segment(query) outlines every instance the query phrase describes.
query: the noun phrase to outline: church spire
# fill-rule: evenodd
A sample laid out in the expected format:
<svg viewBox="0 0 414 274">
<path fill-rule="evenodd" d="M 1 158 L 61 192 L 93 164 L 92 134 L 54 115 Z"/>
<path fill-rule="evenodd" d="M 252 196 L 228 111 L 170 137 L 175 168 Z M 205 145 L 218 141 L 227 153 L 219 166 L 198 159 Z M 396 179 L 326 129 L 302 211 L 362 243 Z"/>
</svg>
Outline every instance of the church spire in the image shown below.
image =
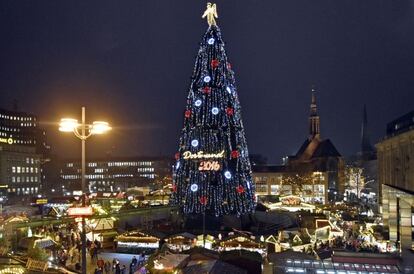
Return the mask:
<svg viewBox="0 0 414 274">
<path fill-rule="evenodd" d="M 366 106 L 364 103 L 363 110 L 363 119 L 361 129 L 361 153 L 364 158 L 365 158 L 371 154 L 376 152 L 375 151 L 375 150 L 371 144 L 369 139 L 368 124 L 367 111 Z"/>
<path fill-rule="evenodd" d="M 320 121 L 319 116 L 317 112 L 316 96 L 315 94 L 316 92 L 314 88 L 312 88 L 312 96 L 310 108 L 309 125 L 309 140 L 311 140 L 315 138 L 320 139 Z"/>
</svg>

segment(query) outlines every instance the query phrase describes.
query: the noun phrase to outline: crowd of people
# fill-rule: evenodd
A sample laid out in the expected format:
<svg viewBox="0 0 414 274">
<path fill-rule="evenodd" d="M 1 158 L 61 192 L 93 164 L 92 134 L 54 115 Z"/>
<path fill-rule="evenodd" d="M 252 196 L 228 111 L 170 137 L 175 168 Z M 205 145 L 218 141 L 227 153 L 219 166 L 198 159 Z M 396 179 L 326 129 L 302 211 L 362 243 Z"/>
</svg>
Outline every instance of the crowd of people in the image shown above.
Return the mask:
<svg viewBox="0 0 414 274">
<path fill-rule="evenodd" d="M 94 274 L 132 274 L 136 272 L 142 265 L 144 261 L 144 258 L 139 255 L 138 254 L 138 258 L 134 255 L 128 267 L 128 269 L 124 263 L 121 267 L 120 261 L 114 258 L 112 262 L 108 261 L 104 261 L 103 259 L 98 259 L 96 263 L 97 267 L 95 269 Z"/>
<path fill-rule="evenodd" d="M 380 253 L 381 251 L 378 247 L 378 246 L 374 244 L 367 241 L 361 237 L 359 236 L 352 236 L 348 238 L 338 237 L 334 238 L 331 245 L 332 248 L 348 250 L 348 251 L 359 252 Z"/>
<path fill-rule="evenodd" d="M 68 224 L 67 226 L 59 228 L 53 227 L 40 227 L 35 230 L 36 235 L 40 235 L 52 238 L 56 242 L 60 245 L 60 248 L 56 251 L 55 260 L 57 264 L 64 267 L 73 268 L 76 270 L 81 270 L 81 261 L 82 247 L 81 236 L 78 229 L 75 225 Z M 97 274 L 130 274 L 134 273 L 143 265 L 145 256 L 140 254 L 133 257 L 129 265 L 121 264 L 119 260 L 115 258 L 111 261 L 106 261 L 98 257 L 102 249 L 102 245 L 98 240 L 92 241 L 87 239 L 86 243 L 88 258 L 92 264 L 96 265 L 95 272 Z"/>
</svg>

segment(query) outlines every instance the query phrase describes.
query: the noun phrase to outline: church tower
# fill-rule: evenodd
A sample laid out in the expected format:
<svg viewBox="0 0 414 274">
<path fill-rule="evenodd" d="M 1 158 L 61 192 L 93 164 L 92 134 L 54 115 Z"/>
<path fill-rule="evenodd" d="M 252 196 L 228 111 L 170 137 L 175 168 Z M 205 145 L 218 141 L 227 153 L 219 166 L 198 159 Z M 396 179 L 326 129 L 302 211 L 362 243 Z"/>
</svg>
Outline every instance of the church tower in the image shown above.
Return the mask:
<svg viewBox="0 0 414 274">
<path fill-rule="evenodd" d="M 314 88 L 312 88 L 312 98 L 310 107 L 309 126 L 309 140 L 311 140 L 315 138 L 320 139 L 320 119 L 317 110 L 316 98 L 315 94 L 316 92 Z"/>
<path fill-rule="evenodd" d="M 375 158 L 375 150 L 370 141 L 368 129 L 368 122 L 366 105 L 364 103 L 363 110 L 363 119 L 361 129 L 361 149 L 360 154 L 363 160 L 369 160 Z"/>
</svg>

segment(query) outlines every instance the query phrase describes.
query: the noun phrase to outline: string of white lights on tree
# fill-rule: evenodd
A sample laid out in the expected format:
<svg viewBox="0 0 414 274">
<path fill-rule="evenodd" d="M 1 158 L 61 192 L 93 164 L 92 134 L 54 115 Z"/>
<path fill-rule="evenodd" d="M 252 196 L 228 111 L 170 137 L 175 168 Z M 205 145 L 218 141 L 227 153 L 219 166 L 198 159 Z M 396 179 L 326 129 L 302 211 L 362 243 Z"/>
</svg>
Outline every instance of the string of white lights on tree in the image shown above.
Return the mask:
<svg viewBox="0 0 414 274">
<path fill-rule="evenodd" d="M 228 214 L 235 214 L 240 215 L 252 212 L 255 207 L 254 184 L 252 184 L 251 169 L 245 135 L 241 115 L 241 109 L 236 89 L 234 73 L 227 58 L 220 30 L 215 22 L 209 26 L 202 40 L 195 63 L 184 116 L 184 126 L 182 131 L 173 174 L 173 182 L 171 200 L 171 204 L 179 206 L 184 213 L 204 213 L 218 216 Z"/>
</svg>

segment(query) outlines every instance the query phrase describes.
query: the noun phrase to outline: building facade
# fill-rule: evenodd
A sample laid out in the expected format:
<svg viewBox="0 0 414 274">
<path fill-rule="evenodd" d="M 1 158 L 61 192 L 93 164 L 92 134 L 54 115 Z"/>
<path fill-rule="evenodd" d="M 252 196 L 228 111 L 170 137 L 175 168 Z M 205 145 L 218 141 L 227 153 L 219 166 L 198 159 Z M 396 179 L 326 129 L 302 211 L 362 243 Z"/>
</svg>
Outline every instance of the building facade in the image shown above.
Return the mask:
<svg viewBox="0 0 414 274">
<path fill-rule="evenodd" d="M 0 188 L 2 193 L 3 199 L 8 197 L 24 195 L 36 195 L 41 192 L 42 184 L 42 164 L 46 161 L 49 154 L 50 147 L 46 144 L 46 133 L 43 129 L 39 128 L 37 118 L 35 115 L 24 112 L 0 109 L 0 156 L 1 182 L 2 188 Z"/>
<path fill-rule="evenodd" d="M 400 248 L 404 257 L 408 260 L 413 260 L 412 252 L 414 243 L 414 160 L 414 111 L 413 111 L 391 122 L 387 126 L 387 134 L 385 138 L 376 145 L 377 149 L 379 183 L 381 187 L 380 195 L 382 203 L 382 209 L 384 224 L 389 227 L 389 236 L 391 241 L 395 241 L 400 244 Z"/>
<path fill-rule="evenodd" d="M 36 151 L 34 147 L 11 144 L 2 144 L 0 147 L 0 184 L 4 196 L 9 198 L 14 196 L 29 195 L 35 195 L 39 193 L 41 189 L 41 162 L 40 155 L 36 154 Z"/>
<path fill-rule="evenodd" d="M 89 192 L 93 193 L 102 191 L 107 192 L 113 192 L 124 191 L 129 188 L 146 186 L 164 179 L 171 175 L 172 159 L 167 158 L 145 157 L 118 157 L 107 159 L 95 159 L 89 160 L 86 164 L 86 184 Z M 66 160 L 60 164 L 60 182 L 59 186 L 55 186 L 56 191 L 60 190 L 66 195 L 72 195 L 74 191 L 81 191 L 81 165 L 80 161 Z"/>
<path fill-rule="evenodd" d="M 46 141 L 46 132 L 42 129 L 38 127 L 38 123 L 37 118 L 35 115 L 24 112 L 0 109 L 0 138 L 2 138 L 2 143 L 10 143 L 19 145 L 35 147 L 38 154 L 47 155 L 49 152 L 50 148 Z"/>
<path fill-rule="evenodd" d="M 301 197 L 304 202 L 311 203 L 325 204 L 328 200 L 328 174 L 323 172 L 297 173 L 287 172 L 283 166 L 257 166 L 253 166 L 253 174 L 252 178 L 256 188 L 256 195 L 259 196 L 275 195 L 280 197 L 293 195 Z"/>
</svg>

